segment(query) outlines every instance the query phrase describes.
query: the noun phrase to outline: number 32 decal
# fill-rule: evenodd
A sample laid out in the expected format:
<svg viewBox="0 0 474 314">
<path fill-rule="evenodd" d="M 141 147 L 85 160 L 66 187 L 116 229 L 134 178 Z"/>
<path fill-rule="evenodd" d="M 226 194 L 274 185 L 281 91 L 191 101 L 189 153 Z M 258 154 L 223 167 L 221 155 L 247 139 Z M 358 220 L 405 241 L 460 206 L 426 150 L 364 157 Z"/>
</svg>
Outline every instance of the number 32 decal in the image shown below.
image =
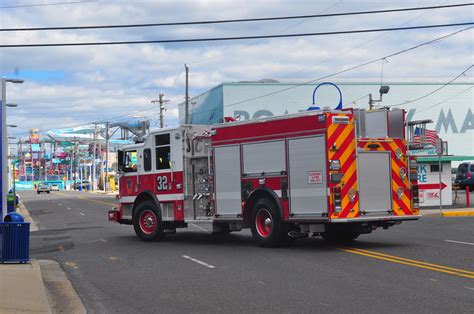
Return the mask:
<svg viewBox="0 0 474 314">
<path fill-rule="evenodd" d="M 167 178 L 166 176 L 158 176 L 157 179 L 157 190 L 166 190 L 168 189 Z"/>
</svg>

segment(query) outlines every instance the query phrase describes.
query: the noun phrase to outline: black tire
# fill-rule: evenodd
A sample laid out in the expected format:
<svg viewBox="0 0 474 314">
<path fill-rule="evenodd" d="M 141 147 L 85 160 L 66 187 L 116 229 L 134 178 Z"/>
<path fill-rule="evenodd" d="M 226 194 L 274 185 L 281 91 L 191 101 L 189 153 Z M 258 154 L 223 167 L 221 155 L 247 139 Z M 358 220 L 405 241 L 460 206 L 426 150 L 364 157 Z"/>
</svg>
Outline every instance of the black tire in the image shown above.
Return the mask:
<svg viewBox="0 0 474 314">
<path fill-rule="evenodd" d="M 166 235 L 163 230 L 163 226 L 161 220 L 158 209 L 154 202 L 150 201 L 142 203 L 138 205 L 134 212 L 133 220 L 133 224 L 136 235 L 141 239 L 145 241 L 158 241 L 164 239 Z"/>
<path fill-rule="evenodd" d="M 267 247 L 278 247 L 283 243 L 286 237 L 286 229 L 282 221 L 280 213 L 278 209 L 273 202 L 265 198 L 263 198 L 258 200 L 252 208 L 251 217 L 251 230 L 254 238 L 260 246 Z"/>
<path fill-rule="evenodd" d="M 38 192 L 37 190 L 37 194 L 40 194 L 39 190 Z"/>
<path fill-rule="evenodd" d="M 333 242 L 337 242 L 342 243 L 349 242 L 354 240 L 360 236 L 360 233 L 354 232 L 350 232 L 338 231 L 340 232 L 334 231 L 328 231 L 330 232 L 321 233 L 321 235 L 326 241 Z"/>
<path fill-rule="evenodd" d="M 47 194 L 50 194 L 50 191 L 47 191 Z"/>
</svg>

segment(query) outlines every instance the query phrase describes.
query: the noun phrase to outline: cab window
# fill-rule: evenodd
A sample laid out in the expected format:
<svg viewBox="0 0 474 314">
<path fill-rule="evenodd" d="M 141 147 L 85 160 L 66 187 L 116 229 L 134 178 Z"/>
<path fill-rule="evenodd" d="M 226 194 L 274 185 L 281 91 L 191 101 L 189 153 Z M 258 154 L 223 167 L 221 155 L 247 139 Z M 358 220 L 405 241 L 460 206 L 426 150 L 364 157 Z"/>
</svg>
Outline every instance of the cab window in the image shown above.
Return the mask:
<svg viewBox="0 0 474 314">
<path fill-rule="evenodd" d="M 123 167 L 122 167 L 124 172 L 136 172 L 137 170 L 137 151 L 135 150 L 131 151 L 125 151 L 124 154 L 123 163 Z"/>
<path fill-rule="evenodd" d="M 147 172 L 152 170 L 152 164 L 151 149 L 144 149 L 143 153 L 144 167 L 144 171 L 148 171 Z"/>
<path fill-rule="evenodd" d="M 166 134 L 161 134 L 155 136 L 156 170 L 161 170 L 170 169 L 171 167 L 170 162 L 171 164 L 171 154 L 170 137 L 170 133 Z"/>
</svg>

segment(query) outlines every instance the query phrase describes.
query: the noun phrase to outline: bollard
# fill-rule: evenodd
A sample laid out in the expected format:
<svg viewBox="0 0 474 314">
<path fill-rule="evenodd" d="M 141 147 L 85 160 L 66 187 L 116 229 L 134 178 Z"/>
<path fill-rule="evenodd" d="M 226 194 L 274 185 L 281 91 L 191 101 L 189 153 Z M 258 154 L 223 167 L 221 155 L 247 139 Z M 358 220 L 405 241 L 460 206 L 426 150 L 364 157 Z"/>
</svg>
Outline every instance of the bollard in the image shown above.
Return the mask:
<svg viewBox="0 0 474 314">
<path fill-rule="evenodd" d="M 466 207 L 469 208 L 470 206 L 470 190 L 469 185 L 466 185 Z"/>
</svg>

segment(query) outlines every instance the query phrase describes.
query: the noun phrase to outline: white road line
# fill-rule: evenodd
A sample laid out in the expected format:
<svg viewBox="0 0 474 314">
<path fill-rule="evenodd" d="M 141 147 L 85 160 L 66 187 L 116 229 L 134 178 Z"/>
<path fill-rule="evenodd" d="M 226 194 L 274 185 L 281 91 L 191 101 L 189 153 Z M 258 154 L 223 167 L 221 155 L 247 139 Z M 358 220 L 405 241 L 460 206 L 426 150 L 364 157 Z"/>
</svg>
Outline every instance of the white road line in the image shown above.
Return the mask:
<svg viewBox="0 0 474 314">
<path fill-rule="evenodd" d="M 474 245 L 474 243 L 465 242 L 452 240 L 443 240 L 447 242 L 457 243 L 461 244 Z"/>
<path fill-rule="evenodd" d="M 201 265 L 211 269 L 213 269 L 216 267 L 213 265 L 211 265 L 199 260 L 186 255 L 182 255 L 183 258 L 190 260 Z"/>
<path fill-rule="evenodd" d="M 81 212 L 80 211 L 80 215 L 85 216 L 85 214 Z"/>
<path fill-rule="evenodd" d="M 69 210 L 71 210 L 71 208 L 69 207 L 66 208 Z"/>
<path fill-rule="evenodd" d="M 62 206 L 62 204 L 60 203 L 57 204 L 60 206 Z"/>
<path fill-rule="evenodd" d="M 465 286 L 467 287 L 464 288 L 471 290 L 474 290 L 474 288 L 470 287 Z"/>
<path fill-rule="evenodd" d="M 196 228 L 201 230 L 204 231 L 208 232 L 210 231 L 200 226 L 193 223 L 190 223 L 190 225 L 196 227 Z"/>
</svg>

